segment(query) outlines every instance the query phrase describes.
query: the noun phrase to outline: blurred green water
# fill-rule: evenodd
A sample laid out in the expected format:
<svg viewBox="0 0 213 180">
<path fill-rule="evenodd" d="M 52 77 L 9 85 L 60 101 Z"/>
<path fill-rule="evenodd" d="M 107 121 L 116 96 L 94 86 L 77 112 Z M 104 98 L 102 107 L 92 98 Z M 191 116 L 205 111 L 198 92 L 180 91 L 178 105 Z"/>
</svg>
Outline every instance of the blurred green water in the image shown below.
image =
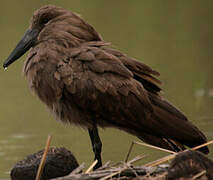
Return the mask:
<svg viewBox="0 0 213 180">
<path fill-rule="evenodd" d="M 212 71 L 213 63 L 212 59 L 213 55 L 213 24 L 212 20 L 213 14 L 212 10 L 213 4 L 212 0 L 200 1 L 202 0 L 177 1 L 161 0 L 157 1 L 153 0 L 129 1 L 107 1 L 95 0 L 91 1 L 75 0 L 62 0 L 58 1 L 54 0 L 12 1 L 0 0 L 0 38 L 1 42 L 0 47 L 0 58 L 2 63 L 19 40 L 28 26 L 32 14 L 34 10 L 45 4 L 55 4 L 76 12 L 80 14 L 101 33 L 105 41 L 112 42 L 114 47 L 119 49 L 131 56 L 138 58 L 155 69 L 161 72 L 161 79 L 164 83 L 163 87 L 166 97 L 186 114 L 191 121 L 198 126 L 207 135 L 208 139 L 213 139 L 213 113 L 212 109 L 213 101 L 213 88 Z M 16 161 L 20 160 L 27 155 L 35 152 L 43 148 L 48 134 L 53 134 L 52 146 L 64 146 L 70 149 L 76 156 L 80 163 L 85 161 L 88 165 L 93 161 L 93 157 L 88 136 L 85 130 L 72 126 L 65 126 L 55 121 L 46 109 L 44 105 L 40 103 L 38 99 L 31 94 L 21 73 L 24 56 L 22 59 L 14 64 L 6 71 L 0 68 L 0 125 L 0 179 L 9 178 L 9 171 Z M 107 129 L 100 132 L 103 143 L 103 155 L 104 161 L 111 160 L 115 162 L 124 159 L 131 141 L 136 139 L 136 138 L 114 129 Z M 148 154 L 142 163 L 158 158 L 166 154 L 164 154 L 142 147 L 136 147 L 133 152 L 132 156 L 139 154 Z M 212 152 L 209 157 L 213 158 Z"/>
</svg>

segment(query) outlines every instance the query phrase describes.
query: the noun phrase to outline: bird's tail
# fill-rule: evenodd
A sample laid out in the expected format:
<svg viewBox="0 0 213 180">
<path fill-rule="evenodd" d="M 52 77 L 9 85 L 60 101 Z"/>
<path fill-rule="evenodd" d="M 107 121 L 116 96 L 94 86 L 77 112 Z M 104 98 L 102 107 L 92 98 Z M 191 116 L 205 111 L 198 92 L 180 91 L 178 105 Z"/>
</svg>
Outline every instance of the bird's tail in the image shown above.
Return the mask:
<svg viewBox="0 0 213 180">
<path fill-rule="evenodd" d="M 155 126 L 159 128 L 158 134 L 159 135 L 154 137 L 150 134 L 139 136 L 139 138 L 151 144 L 175 151 L 180 151 L 185 149 L 183 145 L 185 145 L 191 148 L 203 144 L 207 142 L 207 140 L 204 134 L 195 126 L 190 122 L 187 119 L 180 111 L 168 102 L 167 101 L 155 96 L 151 96 L 150 99 L 153 105 L 154 113 L 153 113 L 151 118 Z M 200 151 L 207 154 L 209 151 L 207 146 L 203 147 L 198 150 Z"/>
</svg>

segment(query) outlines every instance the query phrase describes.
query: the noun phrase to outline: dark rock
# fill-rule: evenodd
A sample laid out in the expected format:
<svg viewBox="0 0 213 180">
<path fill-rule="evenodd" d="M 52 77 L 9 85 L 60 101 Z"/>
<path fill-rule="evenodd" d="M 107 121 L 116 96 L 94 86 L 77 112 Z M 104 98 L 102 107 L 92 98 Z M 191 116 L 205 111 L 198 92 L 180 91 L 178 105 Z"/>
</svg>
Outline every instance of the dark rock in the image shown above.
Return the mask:
<svg viewBox="0 0 213 180">
<path fill-rule="evenodd" d="M 64 148 L 53 148 L 53 147 L 49 149 L 46 159 L 44 168 L 42 173 L 41 180 L 46 180 L 67 175 L 73 170 L 79 166 L 79 165 L 76 159 L 70 151 Z M 43 154 L 44 149 L 38 152 L 28 156 L 24 159 L 20 161 L 15 165 L 11 171 L 11 180 L 35 180 L 37 171 Z"/>
<path fill-rule="evenodd" d="M 200 179 L 213 179 L 213 161 L 209 159 L 203 154 L 199 152 L 195 151 L 185 151 L 183 152 L 178 154 L 174 160 L 172 162 L 168 170 L 167 180 L 173 180 L 182 178 L 183 179 L 190 179 L 197 175 L 198 174 L 204 171 L 206 171 L 203 176 L 201 174 Z M 200 178 L 195 178 L 198 179 Z"/>
</svg>

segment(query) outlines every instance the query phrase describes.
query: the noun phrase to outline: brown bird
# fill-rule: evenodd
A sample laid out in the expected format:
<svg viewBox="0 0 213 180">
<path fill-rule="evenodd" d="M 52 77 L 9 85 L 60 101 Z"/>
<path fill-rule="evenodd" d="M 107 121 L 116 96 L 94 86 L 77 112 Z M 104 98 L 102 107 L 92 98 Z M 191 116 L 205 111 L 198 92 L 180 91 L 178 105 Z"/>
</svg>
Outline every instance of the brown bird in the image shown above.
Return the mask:
<svg viewBox="0 0 213 180">
<path fill-rule="evenodd" d="M 99 161 L 95 168 L 101 167 L 101 150 L 102 144 L 98 134 L 98 127 L 114 127 L 125 131 L 136 136 L 140 139 L 150 144 L 177 152 L 185 149 L 184 145 L 192 147 L 202 144 L 206 142 L 206 138 L 202 132 L 190 122 L 187 119 L 182 112 L 172 105 L 160 95 L 161 88 L 160 87 L 161 82 L 155 77 L 160 74 L 143 63 L 132 58 L 117 50 L 108 47 L 109 43 L 104 42 L 101 36 L 97 33 L 95 29 L 76 14 L 62 8 L 51 5 L 47 5 L 42 7 L 34 12 L 29 29 L 5 62 L 3 67 L 6 68 L 30 49 L 28 56 L 25 62 L 23 70 L 31 88 L 48 107 L 59 120 L 66 123 L 72 123 L 87 128 L 90 136 L 95 157 Z M 208 148 L 204 147 L 199 150 L 208 154 Z"/>
</svg>

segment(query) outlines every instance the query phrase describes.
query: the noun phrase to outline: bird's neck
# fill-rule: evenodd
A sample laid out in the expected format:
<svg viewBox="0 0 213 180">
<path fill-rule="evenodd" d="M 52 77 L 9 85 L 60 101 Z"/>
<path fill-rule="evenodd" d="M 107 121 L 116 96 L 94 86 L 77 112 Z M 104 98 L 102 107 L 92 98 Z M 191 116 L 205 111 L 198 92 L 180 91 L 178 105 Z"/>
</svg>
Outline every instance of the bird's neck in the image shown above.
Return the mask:
<svg viewBox="0 0 213 180">
<path fill-rule="evenodd" d="M 82 22 L 76 24 L 72 22 L 73 23 L 69 23 L 69 19 L 65 19 L 64 23 L 60 21 L 49 25 L 43 29 L 38 38 L 38 43 L 46 41 L 53 41 L 57 44 L 66 48 L 75 47 L 80 46 L 82 43 L 94 41 L 103 41 L 102 37 L 98 34 L 92 26 L 83 21 L 80 21 Z"/>
</svg>

